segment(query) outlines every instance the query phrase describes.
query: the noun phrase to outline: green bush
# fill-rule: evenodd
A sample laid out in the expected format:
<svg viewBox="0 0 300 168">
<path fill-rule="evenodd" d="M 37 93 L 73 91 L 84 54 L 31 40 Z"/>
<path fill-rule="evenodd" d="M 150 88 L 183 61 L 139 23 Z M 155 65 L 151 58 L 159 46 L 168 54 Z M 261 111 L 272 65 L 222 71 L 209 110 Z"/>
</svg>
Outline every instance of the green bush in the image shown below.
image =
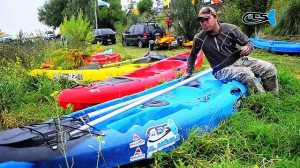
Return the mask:
<svg viewBox="0 0 300 168">
<path fill-rule="evenodd" d="M 170 8 L 172 21 L 172 25 L 178 35 L 182 35 L 187 39 L 192 40 L 195 34 L 198 32 L 199 28 L 199 23 L 197 20 L 197 16 L 198 12 L 202 5 L 200 1 L 197 1 L 195 5 L 192 5 L 192 3 L 185 0 L 175 0 L 177 1 L 172 1 Z"/>
<path fill-rule="evenodd" d="M 300 0 L 292 0 L 287 8 L 283 13 L 283 14 L 280 18 L 279 22 L 278 23 L 273 29 L 273 31 L 272 31 L 274 35 L 279 35 L 283 36 L 290 35 L 295 35 L 300 34 Z"/>
<path fill-rule="evenodd" d="M 60 26 L 61 35 L 65 37 L 63 38 L 66 38 L 68 45 L 69 46 L 72 48 L 85 48 L 88 43 L 89 45 L 93 38 L 92 33 L 92 27 L 91 27 L 87 18 L 83 18 L 83 15 L 81 11 L 77 17 L 73 16 L 69 19 L 66 17 L 65 16 L 64 21 Z"/>
<path fill-rule="evenodd" d="M 238 25 L 242 25 L 242 18 L 241 11 L 237 6 L 236 4 L 225 4 L 220 11 L 219 17 L 219 21 L 222 22 Z"/>
<path fill-rule="evenodd" d="M 26 79 L 27 71 L 23 68 L 20 65 L 20 63 L 16 64 L 14 63 L 10 63 L 12 64 L 9 64 L 5 67 L 0 67 L 0 111 L 2 111 L 6 109 L 10 109 L 15 104 L 19 104 L 18 99 L 26 92 L 25 90 L 24 83 L 26 83 Z"/>
<path fill-rule="evenodd" d="M 137 8 L 140 14 L 142 14 L 146 12 L 149 13 L 151 12 L 151 10 L 153 3 L 151 0 L 142 0 L 137 4 Z"/>
</svg>

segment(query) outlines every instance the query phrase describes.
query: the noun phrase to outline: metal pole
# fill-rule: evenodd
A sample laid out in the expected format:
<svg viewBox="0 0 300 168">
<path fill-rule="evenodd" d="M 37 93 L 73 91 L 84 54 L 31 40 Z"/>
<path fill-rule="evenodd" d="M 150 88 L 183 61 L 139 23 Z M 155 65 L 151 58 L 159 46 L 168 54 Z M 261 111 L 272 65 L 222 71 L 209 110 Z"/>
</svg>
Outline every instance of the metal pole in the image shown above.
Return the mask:
<svg viewBox="0 0 300 168">
<path fill-rule="evenodd" d="M 98 28 L 97 21 L 97 8 L 98 4 L 97 6 L 97 0 L 95 0 L 95 25 L 96 23 L 95 28 L 97 29 Z"/>
</svg>

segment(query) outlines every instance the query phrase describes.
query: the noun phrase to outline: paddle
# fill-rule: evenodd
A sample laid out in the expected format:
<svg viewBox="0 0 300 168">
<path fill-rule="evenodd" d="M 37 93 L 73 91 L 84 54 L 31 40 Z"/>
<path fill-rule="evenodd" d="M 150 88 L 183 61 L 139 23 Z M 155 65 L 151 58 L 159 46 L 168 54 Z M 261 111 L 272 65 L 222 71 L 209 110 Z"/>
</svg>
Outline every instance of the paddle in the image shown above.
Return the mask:
<svg viewBox="0 0 300 168">
<path fill-rule="evenodd" d="M 174 85 L 159 91 L 146 95 L 131 104 L 128 104 L 128 105 L 108 114 L 88 123 L 84 125 L 78 129 L 70 133 L 71 136 L 76 134 L 80 132 L 80 130 L 85 130 L 92 126 L 93 126 L 102 122 L 117 115 L 146 102 L 169 91 L 170 91 L 178 87 L 189 83 L 193 81 L 203 75 L 211 71 L 211 68 L 200 73 L 180 82 Z M 241 50 L 238 50 L 227 57 L 219 64 L 213 68 L 213 72 L 215 72 L 223 68 L 233 64 L 235 62 L 240 58 Z"/>
<path fill-rule="evenodd" d="M 212 69 L 207 69 L 187 79 L 180 82 L 169 87 L 158 91 L 147 95 L 140 99 L 117 110 L 101 117 L 90 122 L 71 132 L 70 133 L 71 137 L 72 136 L 76 134 L 81 132 L 79 131 L 85 130 L 102 122 L 113 117 L 126 111 L 144 103 L 167 92 L 168 92 L 180 86 L 182 86 L 190 82 L 195 80 L 201 76 L 202 76 L 212 71 L 210 70 Z"/>
<path fill-rule="evenodd" d="M 115 105 L 92 113 L 84 117 L 94 117 L 102 113 L 107 112 L 111 110 L 118 109 L 118 110 L 97 119 L 91 122 L 86 125 L 81 126 L 86 118 L 80 116 L 81 121 L 78 119 L 62 118 L 57 122 L 58 119 L 37 125 L 33 126 L 28 126 L 25 128 L 17 128 L 1 132 L 0 133 L 0 145 L 24 147 L 29 146 L 48 144 L 53 150 L 59 142 L 60 131 L 67 135 L 65 140 L 70 140 L 78 138 L 83 136 L 89 133 L 86 129 L 104 121 L 119 114 L 124 112 L 136 106 L 148 101 L 177 87 L 187 84 L 201 76 L 211 71 L 212 70 L 206 70 L 190 78 L 180 82 L 172 86 L 162 90 L 124 102 L 118 105 Z M 63 129 L 56 129 L 60 126 Z"/>
<path fill-rule="evenodd" d="M 150 60 L 152 59 L 150 58 L 158 60 L 162 60 L 168 57 L 164 56 L 166 55 L 151 53 L 152 52 L 147 52 L 145 55 L 139 58 L 127 60 L 119 62 L 108 64 L 104 64 L 103 67 L 109 67 L 122 64 L 130 62 L 137 63 L 145 63 L 154 62 Z"/>
<path fill-rule="evenodd" d="M 234 63 L 240 58 L 242 57 L 240 55 L 242 50 L 238 50 L 236 51 L 229 56 L 225 58 L 222 62 L 214 67 L 213 68 L 213 73 L 218 71 L 233 64 Z"/>
<path fill-rule="evenodd" d="M 60 136 L 63 132 L 65 140 L 72 140 L 83 136 L 90 133 L 86 129 L 94 125 L 95 121 L 89 122 L 87 128 L 85 125 L 81 126 L 85 122 L 87 118 L 96 116 L 103 113 L 108 112 L 112 110 L 119 109 L 113 112 L 117 116 L 116 112 L 121 113 L 119 108 L 122 107 L 121 110 L 126 111 L 127 110 L 123 108 L 132 108 L 137 105 L 132 105 L 133 103 L 137 104 L 141 104 L 151 99 L 177 87 L 189 83 L 201 75 L 209 72 L 212 70 L 207 70 L 207 71 L 187 80 L 178 83 L 170 87 L 159 91 L 155 92 L 117 104 L 91 113 L 86 115 L 79 118 L 68 118 L 54 119 L 50 121 L 37 125 L 29 126 L 7 130 L 0 133 L 0 146 L 25 147 L 35 146 L 46 145 L 53 149 L 57 149 L 57 145 L 61 140 Z M 109 114 L 99 118 L 105 120 Z M 83 128 L 86 130 L 77 130 Z"/>
<path fill-rule="evenodd" d="M 145 96 L 138 97 L 124 102 L 111 106 L 95 111 L 87 114 L 87 116 L 91 118 L 109 111 L 114 110 L 127 105 L 137 101 L 146 97 L 147 97 L 147 95 L 143 95 Z"/>
</svg>

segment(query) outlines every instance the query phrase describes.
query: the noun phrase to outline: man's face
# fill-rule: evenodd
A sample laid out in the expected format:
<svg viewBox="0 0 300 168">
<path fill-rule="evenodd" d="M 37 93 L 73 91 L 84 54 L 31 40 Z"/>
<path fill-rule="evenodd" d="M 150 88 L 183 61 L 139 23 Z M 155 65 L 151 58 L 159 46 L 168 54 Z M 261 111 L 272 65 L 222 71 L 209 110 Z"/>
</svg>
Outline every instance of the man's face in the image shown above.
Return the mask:
<svg viewBox="0 0 300 168">
<path fill-rule="evenodd" d="M 209 18 L 200 18 L 199 20 L 203 30 L 206 31 L 212 31 L 215 27 L 215 26 L 217 23 L 217 18 L 214 16 L 212 15 L 211 14 Z"/>
</svg>

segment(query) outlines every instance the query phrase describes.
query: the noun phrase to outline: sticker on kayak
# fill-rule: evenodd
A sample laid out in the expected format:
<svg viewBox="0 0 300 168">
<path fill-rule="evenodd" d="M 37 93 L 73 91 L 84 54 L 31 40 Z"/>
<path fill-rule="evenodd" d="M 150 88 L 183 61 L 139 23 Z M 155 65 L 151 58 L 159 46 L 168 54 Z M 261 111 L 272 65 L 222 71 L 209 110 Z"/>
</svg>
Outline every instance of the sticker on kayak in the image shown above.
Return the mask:
<svg viewBox="0 0 300 168">
<path fill-rule="evenodd" d="M 176 141 L 180 140 L 180 136 L 178 133 L 178 128 L 175 124 L 175 122 L 171 119 L 169 119 L 166 124 L 159 125 L 151 127 L 146 130 L 146 135 L 148 136 L 147 147 L 147 157 L 150 158 L 154 153 L 166 148 L 176 143 Z"/>
<path fill-rule="evenodd" d="M 134 134 L 133 137 L 133 143 L 132 141 L 129 145 L 131 149 L 132 148 L 143 145 L 145 144 L 145 140 L 140 138 L 140 136 L 136 134 Z"/>
<path fill-rule="evenodd" d="M 53 74 L 54 79 L 61 79 L 76 80 L 82 80 L 83 79 L 83 75 L 81 74 Z"/>
<path fill-rule="evenodd" d="M 130 157 L 130 162 L 131 162 L 138 160 L 146 158 L 145 157 L 145 153 L 143 153 L 141 149 L 139 148 L 141 147 L 137 147 L 133 156 Z"/>
</svg>

